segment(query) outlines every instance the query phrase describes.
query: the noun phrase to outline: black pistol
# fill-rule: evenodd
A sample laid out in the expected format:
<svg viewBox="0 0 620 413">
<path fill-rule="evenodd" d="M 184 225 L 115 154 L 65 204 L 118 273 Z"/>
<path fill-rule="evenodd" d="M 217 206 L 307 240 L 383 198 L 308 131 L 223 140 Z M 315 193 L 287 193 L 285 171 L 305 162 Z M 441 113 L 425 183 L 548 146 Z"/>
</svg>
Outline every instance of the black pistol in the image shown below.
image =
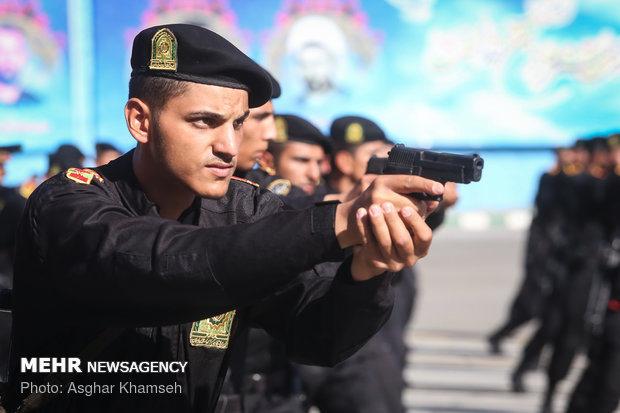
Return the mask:
<svg viewBox="0 0 620 413">
<path fill-rule="evenodd" d="M 387 159 L 374 156 L 368 161 L 366 173 L 379 174 L 392 174 L 415 175 L 443 183 L 447 182 L 464 183 L 476 182 L 480 180 L 484 164 L 484 160 L 478 154 L 468 155 L 461 155 L 449 153 L 442 153 L 406 147 L 402 144 L 396 144 L 389 153 Z M 442 200 L 442 195 L 434 196 L 422 193 L 409 194 L 423 200 Z"/>
</svg>

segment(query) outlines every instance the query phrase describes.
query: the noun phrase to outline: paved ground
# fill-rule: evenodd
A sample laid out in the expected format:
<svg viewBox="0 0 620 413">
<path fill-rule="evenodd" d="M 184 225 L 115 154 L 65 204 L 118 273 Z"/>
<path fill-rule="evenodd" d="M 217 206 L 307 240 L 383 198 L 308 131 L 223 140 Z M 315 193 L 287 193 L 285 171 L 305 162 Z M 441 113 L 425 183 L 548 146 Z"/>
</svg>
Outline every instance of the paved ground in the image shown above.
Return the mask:
<svg viewBox="0 0 620 413">
<path fill-rule="evenodd" d="M 510 393 L 509 375 L 534 325 L 528 326 L 506 342 L 503 356 L 489 356 L 486 340 L 487 334 L 504 320 L 508 305 L 521 277 L 525 232 L 499 229 L 480 231 L 468 231 L 444 226 L 436 233 L 430 255 L 418 263 L 420 290 L 417 309 L 407 337 L 411 349 L 406 377 L 410 386 L 403 397 L 410 413 L 438 412 L 523 413 L 538 412 L 544 381 L 543 373 L 533 373 L 526 377 L 526 386 L 531 390 L 526 394 Z M 586 360 L 582 357 L 577 360 L 569 378 L 563 384 L 556 399 L 555 412 L 562 412 L 569 394 Z"/>
</svg>

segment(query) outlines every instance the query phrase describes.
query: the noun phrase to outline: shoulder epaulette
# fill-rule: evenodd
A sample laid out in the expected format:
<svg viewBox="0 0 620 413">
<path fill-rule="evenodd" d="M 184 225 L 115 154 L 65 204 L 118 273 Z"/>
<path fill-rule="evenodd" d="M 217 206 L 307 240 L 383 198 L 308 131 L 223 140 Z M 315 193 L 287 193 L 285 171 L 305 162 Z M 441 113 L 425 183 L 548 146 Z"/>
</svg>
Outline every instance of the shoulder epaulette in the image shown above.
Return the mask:
<svg viewBox="0 0 620 413">
<path fill-rule="evenodd" d="M 259 184 L 256 183 L 247 179 L 241 178 L 234 176 L 232 176 L 232 179 L 238 181 L 246 183 L 251 185 L 255 187 L 259 187 Z"/>
<path fill-rule="evenodd" d="M 83 184 L 90 184 L 95 177 L 99 182 L 103 183 L 104 179 L 96 172 L 90 169 L 85 169 L 71 168 L 66 171 L 65 176 L 69 179 L 75 182 Z"/>
<path fill-rule="evenodd" d="M 563 167 L 563 171 L 566 175 L 571 176 L 573 176 L 582 173 L 584 168 L 580 165 L 576 164 L 572 163 L 574 164 L 567 164 L 567 165 Z"/>
<path fill-rule="evenodd" d="M 272 176 L 276 175 L 276 170 L 273 168 L 267 165 L 263 162 L 260 160 L 258 160 L 257 163 L 258 163 L 260 167 L 259 169 L 263 170 L 265 172 L 270 176 Z"/>
<path fill-rule="evenodd" d="M 590 175 L 598 179 L 602 179 L 606 176 L 608 171 L 603 167 L 596 165 L 597 166 L 592 166 L 589 170 Z"/>
</svg>

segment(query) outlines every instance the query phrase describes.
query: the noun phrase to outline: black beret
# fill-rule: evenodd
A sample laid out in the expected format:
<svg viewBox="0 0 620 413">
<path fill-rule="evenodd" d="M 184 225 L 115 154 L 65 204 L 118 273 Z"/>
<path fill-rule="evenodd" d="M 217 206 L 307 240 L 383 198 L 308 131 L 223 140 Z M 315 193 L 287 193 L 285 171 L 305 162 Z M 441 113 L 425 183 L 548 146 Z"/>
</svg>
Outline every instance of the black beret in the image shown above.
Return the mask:
<svg viewBox="0 0 620 413">
<path fill-rule="evenodd" d="M 354 145 L 376 140 L 390 142 L 383 130 L 375 123 L 369 119 L 358 116 L 343 116 L 333 120 L 330 129 L 330 135 L 337 148 L 346 145 Z"/>
<path fill-rule="evenodd" d="M 586 147 L 590 153 L 592 153 L 602 151 L 606 151 L 608 148 L 608 146 L 606 138 L 600 136 L 596 136 L 586 141 Z"/>
<path fill-rule="evenodd" d="M 331 141 L 314 125 L 308 121 L 298 116 L 287 114 L 279 114 L 275 116 L 275 120 L 277 131 L 277 136 L 274 143 L 283 143 L 289 141 L 296 141 L 320 146 L 324 149 L 325 153 L 330 153 L 332 149 Z"/>
<path fill-rule="evenodd" d="M 100 143 L 96 143 L 95 148 L 97 156 L 98 155 L 105 151 L 115 151 L 121 153 L 121 151 L 117 148 L 111 144 L 104 142 L 98 142 Z"/>
<path fill-rule="evenodd" d="M 20 152 L 22 148 L 21 145 L 18 144 L 16 145 L 0 146 L 0 151 L 5 152 L 13 153 L 18 152 Z"/>
<path fill-rule="evenodd" d="M 581 139 L 581 138 L 575 141 L 572 147 L 574 149 L 587 149 L 587 143 L 585 139 Z"/>
<path fill-rule="evenodd" d="M 279 83 L 272 74 L 267 71 L 268 74 L 272 83 L 272 94 L 271 99 L 273 99 L 277 98 L 281 96 L 281 88 Z"/>
<path fill-rule="evenodd" d="M 82 152 L 76 147 L 72 145 L 65 144 L 58 147 L 56 151 L 48 156 L 49 160 L 49 167 L 48 172 L 50 175 L 54 175 L 62 171 L 73 167 L 80 168 L 83 166 L 84 158 L 85 158 Z"/>
<path fill-rule="evenodd" d="M 131 58 L 132 76 L 141 75 L 170 78 L 178 80 L 246 90 L 249 95 L 249 107 L 257 107 L 263 105 L 272 97 L 272 82 L 266 71 L 223 37 L 203 27 L 186 24 L 170 24 L 147 28 L 140 32 L 134 39 Z"/>
</svg>

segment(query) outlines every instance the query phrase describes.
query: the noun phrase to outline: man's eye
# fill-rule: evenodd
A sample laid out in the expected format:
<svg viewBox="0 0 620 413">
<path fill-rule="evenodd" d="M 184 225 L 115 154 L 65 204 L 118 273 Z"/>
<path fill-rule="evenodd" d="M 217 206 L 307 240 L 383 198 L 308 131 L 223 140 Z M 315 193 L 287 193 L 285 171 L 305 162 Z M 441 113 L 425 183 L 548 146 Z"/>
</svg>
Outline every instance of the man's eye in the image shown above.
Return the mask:
<svg viewBox="0 0 620 413">
<path fill-rule="evenodd" d="M 212 119 L 208 118 L 197 118 L 191 121 L 198 126 L 203 127 L 215 127 L 216 125 L 216 121 Z"/>
<path fill-rule="evenodd" d="M 237 120 L 239 121 L 234 121 L 233 124 L 234 128 L 238 130 L 239 129 L 241 129 L 244 123 L 244 120 Z"/>
</svg>

